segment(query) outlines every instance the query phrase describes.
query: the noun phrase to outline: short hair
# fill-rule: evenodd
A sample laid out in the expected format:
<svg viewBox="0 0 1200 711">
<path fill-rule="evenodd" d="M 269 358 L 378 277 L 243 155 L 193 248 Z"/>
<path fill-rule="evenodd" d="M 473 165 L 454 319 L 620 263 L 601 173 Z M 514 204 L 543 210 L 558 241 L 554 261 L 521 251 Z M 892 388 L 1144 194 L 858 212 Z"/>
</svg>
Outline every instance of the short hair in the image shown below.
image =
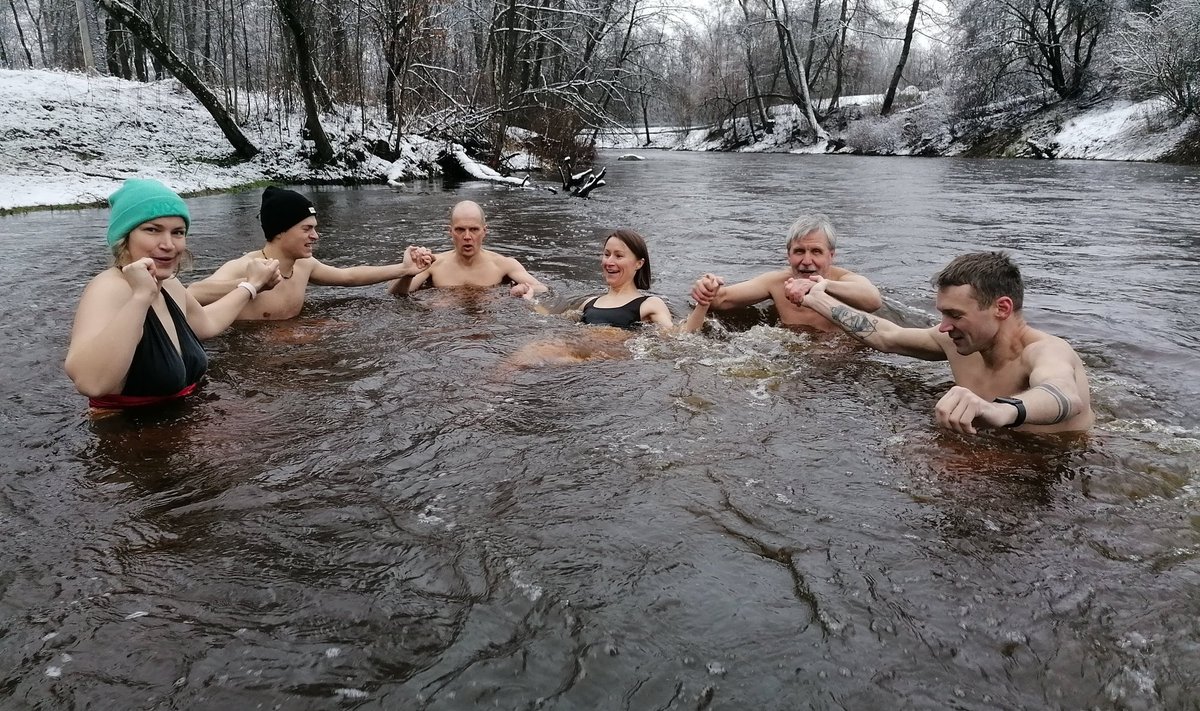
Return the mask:
<svg viewBox="0 0 1200 711">
<path fill-rule="evenodd" d="M 789 228 L 787 247 L 789 252 L 796 242 L 814 231 L 821 231 L 826 237 L 830 251 L 836 251 L 837 243 L 837 235 L 831 220 L 826 215 L 819 213 L 801 215 Z"/>
<path fill-rule="evenodd" d="M 932 283 L 939 291 L 952 286 L 969 285 L 974 289 L 974 298 L 980 307 L 986 307 L 1002 296 L 1007 296 L 1012 300 L 1014 311 L 1019 311 L 1023 305 L 1023 281 L 1018 267 L 1005 252 L 971 252 L 955 258 L 932 278 Z"/>
<path fill-rule="evenodd" d="M 612 238 L 616 238 L 623 242 L 637 258 L 643 260 L 643 264 L 634 275 L 634 285 L 641 290 L 649 290 L 651 283 L 651 268 L 647 245 L 643 237 L 635 231 L 626 229 L 618 229 L 608 234 L 604 239 L 602 245 Z"/>
</svg>

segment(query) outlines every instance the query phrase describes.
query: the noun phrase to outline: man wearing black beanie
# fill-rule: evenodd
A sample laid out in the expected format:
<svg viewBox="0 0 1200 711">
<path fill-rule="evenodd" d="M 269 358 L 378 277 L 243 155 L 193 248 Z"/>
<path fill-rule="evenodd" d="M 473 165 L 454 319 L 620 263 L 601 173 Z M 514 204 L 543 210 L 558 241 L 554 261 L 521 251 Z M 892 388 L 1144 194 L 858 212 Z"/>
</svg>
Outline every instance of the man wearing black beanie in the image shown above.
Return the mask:
<svg viewBox="0 0 1200 711">
<path fill-rule="evenodd" d="M 238 320 L 276 320 L 292 318 L 299 314 L 303 306 L 308 283 L 338 286 L 363 286 L 413 276 L 429 268 L 435 258 L 427 248 L 407 246 L 402 263 L 379 266 L 361 266 L 342 268 L 326 265 L 313 256 L 313 247 L 319 238 L 316 207 L 304 195 L 271 185 L 264 190 L 259 218 L 266 239 L 263 247 L 224 264 L 209 277 L 187 287 L 202 305 L 218 300 L 244 280 L 247 266 L 256 259 L 277 259 L 282 280 L 250 301 L 238 316 Z"/>
</svg>

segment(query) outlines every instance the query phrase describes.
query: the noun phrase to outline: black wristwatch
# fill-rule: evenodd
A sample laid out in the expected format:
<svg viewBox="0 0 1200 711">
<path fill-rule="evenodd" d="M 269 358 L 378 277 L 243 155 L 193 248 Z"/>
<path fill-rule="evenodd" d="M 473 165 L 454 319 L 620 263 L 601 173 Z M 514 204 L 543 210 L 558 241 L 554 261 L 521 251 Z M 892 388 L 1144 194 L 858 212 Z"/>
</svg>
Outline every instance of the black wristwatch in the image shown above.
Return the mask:
<svg viewBox="0 0 1200 711">
<path fill-rule="evenodd" d="M 1014 406 L 1017 411 L 1016 419 L 1005 427 L 1019 427 L 1025 422 L 1027 414 L 1025 405 L 1023 401 L 1019 399 L 1006 397 L 997 397 L 992 401 L 998 403 L 1002 403 Z"/>
</svg>

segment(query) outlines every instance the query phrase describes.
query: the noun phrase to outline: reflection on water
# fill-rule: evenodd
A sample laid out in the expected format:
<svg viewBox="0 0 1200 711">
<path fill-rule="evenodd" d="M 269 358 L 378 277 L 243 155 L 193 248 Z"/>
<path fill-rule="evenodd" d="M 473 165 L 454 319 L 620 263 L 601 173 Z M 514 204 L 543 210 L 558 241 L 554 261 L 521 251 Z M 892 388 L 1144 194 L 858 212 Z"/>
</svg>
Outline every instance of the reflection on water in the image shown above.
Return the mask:
<svg viewBox="0 0 1200 711">
<path fill-rule="evenodd" d="M 41 213 L 0 219 L 11 252 L 0 268 L 5 473 L 0 480 L 0 670 L 0 687 L 13 707 L 73 707 L 498 708 L 1193 708 L 1200 680 L 1197 366 L 1195 169 L 1142 165 L 653 153 L 648 161 L 613 163 L 610 184 L 592 200 L 479 186 L 316 191 L 324 227 L 318 255 L 334 265 L 393 260 L 409 242 L 445 249 L 444 216 L 455 199 L 478 199 L 489 212 L 489 246 L 520 259 L 555 290 L 556 313 L 601 290 L 599 242 L 608 229 L 629 225 L 648 235 L 658 293 L 682 316 L 690 281 L 706 270 L 741 280 L 783 263 L 783 232 L 800 209 L 822 208 L 843 228 L 837 261 L 876 280 L 895 319 L 917 325 L 933 312 L 928 276 L 959 251 L 1011 248 L 1027 275 L 1029 320 L 1071 340 L 1090 367 L 1099 426 L 1089 437 L 1033 438 L 1004 431 L 969 438 L 935 430 L 930 409 L 950 383 L 947 366 L 877 354 L 842 336 L 791 332 L 748 310 L 699 334 L 672 338 L 585 328 L 563 314 L 538 315 L 502 290 L 424 292 L 404 301 L 385 297 L 383 287 L 313 290 L 303 316 L 291 322 L 243 324 L 208 344 L 213 366 L 201 395 L 168 410 L 91 420 L 60 369 L 73 307 L 84 282 L 102 266 L 103 211 Z M 257 244 L 255 192 L 192 199 L 200 273 Z M 576 363 L 520 361 L 523 348 L 564 343 Z M 28 289 L 31 266 L 65 252 L 46 289 Z"/>
</svg>

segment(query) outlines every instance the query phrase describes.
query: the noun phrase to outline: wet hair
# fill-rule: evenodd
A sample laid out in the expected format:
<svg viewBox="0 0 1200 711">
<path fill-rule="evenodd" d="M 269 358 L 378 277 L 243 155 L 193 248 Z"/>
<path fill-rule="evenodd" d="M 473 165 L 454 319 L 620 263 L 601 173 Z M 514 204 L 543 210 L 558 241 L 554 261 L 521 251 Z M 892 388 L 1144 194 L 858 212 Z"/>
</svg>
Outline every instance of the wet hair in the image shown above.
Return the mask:
<svg viewBox="0 0 1200 711">
<path fill-rule="evenodd" d="M 634 275 L 634 285 L 641 290 L 649 290 L 651 283 L 651 269 L 647 246 L 643 237 L 635 231 L 624 229 L 619 229 L 605 236 L 602 246 L 606 244 L 609 239 L 616 238 L 626 245 L 635 257 L 644 262 Z"/>
<path fill-rule="evenodd" d="M 111 248 L 112 255 L 112 265 L 122 268 L 131 262 L 128 245 L 128 234 L 115 242 Z M 191 268 L 194 262 L 194 258 L 189 249 L 185 249 L 181 255 L 178 265 L 177 273 L 183 272 Z"/>
<path fill-rule="evenodd" d="M 932 278 L 933 285 L 939 290 L 954 286 L 967 285 L 972 287 L 977 304 L 981 307 L 989 307 L 998 297 L 1007 296 L 1013 301 L 1013 311 L 1019 311 L 1023 305 L 1023 282 L 1019 269 L 1005 252 L 977 252 L 962 255 L 954 259 Z"/>
<path fill-rule="evenodd" d="M 822 213 L 813 213 L 800 216 L 789 228 L 787 248 L 789 253 L 795 243 L 814 231 L 821 231 L 826 237 L 830 252 L 836 251 L 837 245 L 837 234 L 830 219 Z"/>
</svg>

